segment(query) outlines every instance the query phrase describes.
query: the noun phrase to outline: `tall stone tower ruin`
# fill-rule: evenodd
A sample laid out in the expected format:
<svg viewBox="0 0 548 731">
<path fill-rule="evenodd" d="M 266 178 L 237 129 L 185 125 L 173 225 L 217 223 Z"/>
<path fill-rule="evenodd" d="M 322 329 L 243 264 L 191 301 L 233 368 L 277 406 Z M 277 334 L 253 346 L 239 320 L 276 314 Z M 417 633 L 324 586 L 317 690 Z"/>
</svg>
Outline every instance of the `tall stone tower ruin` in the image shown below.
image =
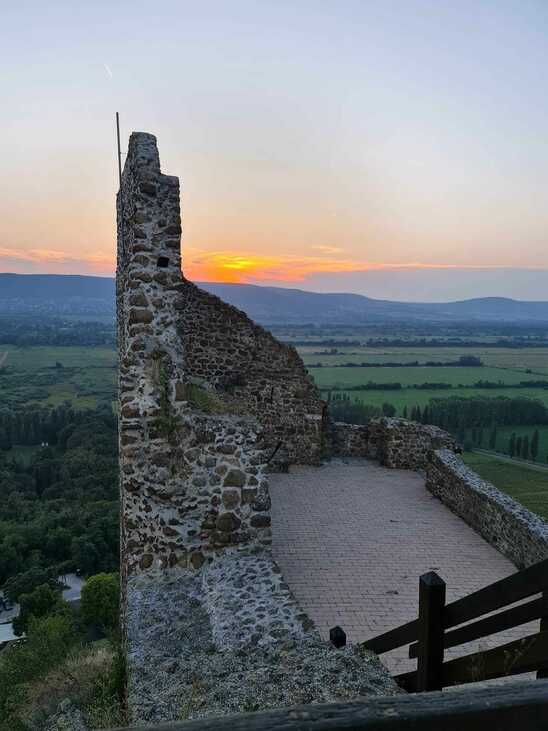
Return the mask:
<svg viewBox="0 0 548 731">
<path fill-rule="evenodd" d="M 246 315 L 185 280 L 181 273 L 179 179 L 161 173 L 155 136 L 144 133 L 132 133 L 117 201 L 118 223 L 117 309 L 119 350 L 119 384 L 122 568 L 124 580 L 131 575 L 178 567 L 196 569 L 220 551 L 268 545 L 270 541 L 269 497 L 265 473 L 280 461 L 318 463 L 325 447 L 325 406 L 296 351 L 253 323 Z"/>
</svg>

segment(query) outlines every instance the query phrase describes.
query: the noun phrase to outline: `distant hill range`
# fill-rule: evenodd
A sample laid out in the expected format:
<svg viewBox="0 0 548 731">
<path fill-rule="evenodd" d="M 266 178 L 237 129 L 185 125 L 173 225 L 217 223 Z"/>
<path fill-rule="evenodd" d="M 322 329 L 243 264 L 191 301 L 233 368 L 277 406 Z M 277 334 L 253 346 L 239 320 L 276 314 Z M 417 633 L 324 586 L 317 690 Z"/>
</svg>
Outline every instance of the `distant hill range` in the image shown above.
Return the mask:
<svg viewBox="0 0 548 731">
<path fill-rule="evenodd" d="M 379 300 L 356 294 L 328 294 L 308 292 L 302 290 L 241 284 L 199 283 L 197 284 L 247 313 L 252 319 L 265 324 L 293 324 L 316 323 L 351 325 L 388 322 L 427 322 L 446 323 L 450 322 L 501 323 L 548 323 L 548 301 L 528 302 L 499 297 L 480 298 L 444 303 L 416 303 Z M 0 314 L 47 314 L 61 316 L 114 316 L 115 287 L 113 278 L 72 275 L 34 275 L 0 274 Z"/>
</svg>

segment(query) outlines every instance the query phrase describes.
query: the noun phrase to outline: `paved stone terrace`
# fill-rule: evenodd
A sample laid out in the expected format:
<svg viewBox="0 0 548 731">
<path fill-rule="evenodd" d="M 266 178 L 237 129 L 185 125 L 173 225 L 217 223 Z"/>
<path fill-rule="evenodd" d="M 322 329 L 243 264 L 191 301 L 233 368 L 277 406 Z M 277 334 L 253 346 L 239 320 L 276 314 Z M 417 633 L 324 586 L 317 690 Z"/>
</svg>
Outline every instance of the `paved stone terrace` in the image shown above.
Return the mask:
<svg viewBox="0 0 548 731">
<path fill-rule="evenodd" d="M 514 566 L 425 489 L 423 477 L 416 472 L 387 469 L 370 460 L 333 460 L 322 467 L 293 467 L 289 474 L 270 475 L 273 533 L 273 552 L 287 582 L 324 637 L 328 637 L 330 627 L 339 624 L 345 629 L 350 642 L 363 641 L 415 618 L 418 611 L 418 578 L 429 570 L 436 570 L 447 583 L 447 602 L 453 601 L 516 571 Z M 500 644 L 539 630 L 537 622 L 446 652 L 447 658 Z M 407 647 L 380 656 L 391 672 L 403 672 L 414 668 L 417 664 L 407 658 Z"/>
</svg>

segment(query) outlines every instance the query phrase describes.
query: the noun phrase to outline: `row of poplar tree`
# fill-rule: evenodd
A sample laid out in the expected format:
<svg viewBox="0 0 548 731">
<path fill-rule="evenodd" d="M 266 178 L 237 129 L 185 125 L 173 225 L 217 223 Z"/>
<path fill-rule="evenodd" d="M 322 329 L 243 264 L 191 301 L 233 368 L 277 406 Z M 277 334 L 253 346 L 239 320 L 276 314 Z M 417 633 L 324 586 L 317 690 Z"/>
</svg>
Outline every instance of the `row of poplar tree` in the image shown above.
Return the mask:
<svg viewBox="0 0 548 731">
<path fill-rule="evenodd" d="M 517 435 L 513 432 L 508 441 L 506 452 L 512 457 L 517 457 L 528 460 L 536 461 L 539 453 L 539 432 L 536 428 L 531 435 Z M 470 436 L 471 446 L 488 448 L 491 450 L 497 450 L 497 427 L 493 426 L 489 432 L 488 440 L 484 441 L 484 430 L 481 428 L 472 428 Z M 460 441 L 466 445 L 467 439 L 460 435 Z"/>
</svg>

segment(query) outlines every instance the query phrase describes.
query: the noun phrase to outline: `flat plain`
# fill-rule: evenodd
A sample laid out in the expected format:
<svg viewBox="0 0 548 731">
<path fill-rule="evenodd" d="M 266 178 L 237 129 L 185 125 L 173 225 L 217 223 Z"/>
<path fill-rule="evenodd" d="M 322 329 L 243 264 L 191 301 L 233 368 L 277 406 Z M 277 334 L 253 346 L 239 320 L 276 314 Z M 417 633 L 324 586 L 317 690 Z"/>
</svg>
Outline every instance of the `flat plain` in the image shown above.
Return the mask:
<svg viewBox="0 0 548 731">
<path fill-rule="evenodd" d="M 353 345 L 333 347 L 306 344 L 298 347 L 299 352 L 308 366 L 322 363 L 322 367 L 309 367 L 309 371 L 324 395 L 334 389 L 347 394 L 351 400 L 378 406 L 387 403 L 394 405 L 399 415 L 415 406 L 425 407 L 432 398 L 442 398 L 453 396 L 468 398 L 476 396 L 517 398 L 521 397 L 537 399 L 548 405 L 548 388 L 519 386 L 521 382 L 548 380 L 548 348 L 532 347 L 515 348 L 476 346 L 404 346 L 370 347 Z M 416 363 L 423 364 L 429 362 L 454 363 L 464 356 L 474 356 L 480 359 L 484 366 L 382 366 L 381 363 Z M 379 384 L 401 383 L 402 389 L 358 389 L 369 382 Z M 448 384 L 453 388 L 415 388 L 418 384 Z M 363 363 L 380 364 L 376 367 L 340 367 L 347 363 Z M 475 386 L 480 381 L 501 384 L 501 388 L 486 388 Z M 347 340 L 353 339 L 346 333 Z"/>
<path fill-rule="evenodd" d="M 113 401 L 116 395 L 117 381 L 117 358 L 115 349 L 106 347 L 46 346 L 19 347 L 7 345 L 0 348 L 0 357 L 4 357 L 0 371 L 0 406 L 22 405 L 36 403 L 56 405 L 68 400 L 77 408 L 94 407 L 100 401 Z"/>
</svg>

